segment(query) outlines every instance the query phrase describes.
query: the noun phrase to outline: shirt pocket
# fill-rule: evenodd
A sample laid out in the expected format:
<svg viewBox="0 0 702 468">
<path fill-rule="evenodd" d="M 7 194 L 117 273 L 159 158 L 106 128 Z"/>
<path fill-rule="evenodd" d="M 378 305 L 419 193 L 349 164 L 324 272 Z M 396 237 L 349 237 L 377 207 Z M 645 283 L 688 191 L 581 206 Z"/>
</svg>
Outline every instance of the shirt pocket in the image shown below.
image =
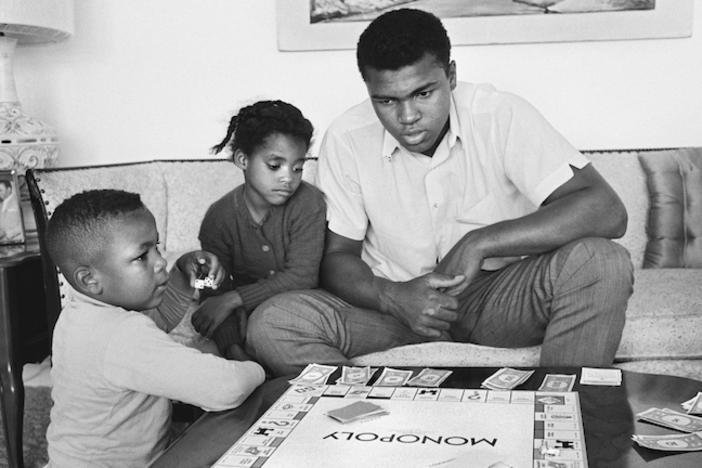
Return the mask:
<svg viewBox="0 0 702 468">
<path fill-rule="evenodd" d="M 455 219 L 456 223 L 467 232 L 471 230 L 489 225 L 504 219 L 497 197 L 490 193 L 474 204 L 467 208 L 461 209 Z"/>
</svg>

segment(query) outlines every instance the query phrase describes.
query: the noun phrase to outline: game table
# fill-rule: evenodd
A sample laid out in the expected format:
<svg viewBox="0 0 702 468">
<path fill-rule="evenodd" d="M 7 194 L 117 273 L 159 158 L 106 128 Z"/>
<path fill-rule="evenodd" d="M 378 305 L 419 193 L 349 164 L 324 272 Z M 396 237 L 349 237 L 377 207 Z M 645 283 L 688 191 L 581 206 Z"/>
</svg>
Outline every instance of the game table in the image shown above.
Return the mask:
<svg viewBox="0 0 702 468">
<path fill-rule="evenodd" d="M 681 411 L 680 403 L 689 399 L 702 390 L 702 382 L 686 378 L 622 371 L 622 386 L 596 386 L 579 384 L 580 368 L 536 368 L 531 378 L 514 390 L 537 390 L 546 374 L 577 374 L 577 379 L 573 391 L 578 391 L 586 444 L 588 467 L 657 468 L 672 467 L 681 468 L 702 466 L 702 452 L 671 453 L 655 451 L 639 447 L 631 441 L 631 434 L 661 435 L 678 433 L 672 430 L 636 420 L 634 415 L 651 407 L 666 407 Z M 288 381 L 293 375 L 268 381 L 256 390 L 240 407 L 233 410 L 204 414 L 185 430 L 177 440 L 152 464 L 151 468 L 211 467 L 289 387 Z M 454 372 L 440 387 L 479 389 L 482 382 L 499 368 L 450 368 Z M 331 384 L 338 376 L 338 371 L 328 379 Z"/>
</svg>

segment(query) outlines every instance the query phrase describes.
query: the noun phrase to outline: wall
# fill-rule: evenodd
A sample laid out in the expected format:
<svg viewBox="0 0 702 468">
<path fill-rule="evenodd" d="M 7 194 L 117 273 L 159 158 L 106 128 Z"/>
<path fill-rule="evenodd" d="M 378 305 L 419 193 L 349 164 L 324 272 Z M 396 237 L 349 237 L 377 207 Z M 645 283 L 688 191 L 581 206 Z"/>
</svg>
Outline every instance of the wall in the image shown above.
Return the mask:
<svg viewBox="0 0 702 468">
<path fill-rule="evenodd" d="M 18 92 L 26 112 L 55 126 L 63 142 L 59 166 L 84 165 L 161 158 L 207 157 L 207 148 L 222 138 L 229 116 L 240 106 L 261 98 L 281 98 L 297 104 L 316 126 L 318 141 L 330 119 L 365 96 L 365 89 L 355 67 L 353 50 L 316 52 L 277 52 L 274 0 L 76 0 L 76 34 L 67 42 L 46 46 L 30 46 L 19 48 L 15 65 Z M 694 36 L 680 39 L 475 46 L 457 46 L 453 51 L 460 80 L 494 83 L 498 87 L 527 97 L 577 148 L 594 149 L 702 145 L 702 7 L 696 4 Z"/>
</svg>

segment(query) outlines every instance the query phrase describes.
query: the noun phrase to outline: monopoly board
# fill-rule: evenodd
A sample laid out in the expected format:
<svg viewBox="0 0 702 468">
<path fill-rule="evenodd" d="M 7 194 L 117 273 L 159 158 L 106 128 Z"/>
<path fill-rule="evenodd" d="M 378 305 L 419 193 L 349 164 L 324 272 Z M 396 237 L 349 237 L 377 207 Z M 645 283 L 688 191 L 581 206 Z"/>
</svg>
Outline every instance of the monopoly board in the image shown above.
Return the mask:
<svg viewBox="0 0 702 468">
<path fill-rule="evenodd" d="M 213 466 L 217 468 L 250 467 L 279 468 L 353 467 L 490 468 L 587 468 L 587 464 L 579 399 L 577 392 L 503 391 L 474 389 L 324 385 L 317 386 L 293 385 L 274 404 Z M 329 416 L 346 410 L 359 400 L 382 409 L 376 415 L 343 423 Z"/>
</svg>

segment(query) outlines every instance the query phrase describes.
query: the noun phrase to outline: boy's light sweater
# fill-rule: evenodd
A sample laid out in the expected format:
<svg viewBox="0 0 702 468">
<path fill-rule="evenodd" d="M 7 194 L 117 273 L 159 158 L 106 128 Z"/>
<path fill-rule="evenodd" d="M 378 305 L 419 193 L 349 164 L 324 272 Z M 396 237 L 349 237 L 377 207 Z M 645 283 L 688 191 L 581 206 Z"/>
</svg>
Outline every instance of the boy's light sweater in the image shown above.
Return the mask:
<svg viewBox="0 0 702 468">
<path fill-rule="evenodd" d="M 51 468 L 110 467 L 145 467 L 166 447 L 171 413 L 171 399 L 199 406 L 208 411 L 217 411 L 238 407 L 264 379 L 264 370 L 257 363 L 230 361 L 189 348 L 172 340 L 166 333 L 178 323 L 188 305 L 191 289 L 180 272 L 174 271 L 159 309 L 142 313 L 121 309 L 73 292 L 59 317 L 54 331 L 52 355 L 53 406 L 47 436 Z"/>
</svg>

